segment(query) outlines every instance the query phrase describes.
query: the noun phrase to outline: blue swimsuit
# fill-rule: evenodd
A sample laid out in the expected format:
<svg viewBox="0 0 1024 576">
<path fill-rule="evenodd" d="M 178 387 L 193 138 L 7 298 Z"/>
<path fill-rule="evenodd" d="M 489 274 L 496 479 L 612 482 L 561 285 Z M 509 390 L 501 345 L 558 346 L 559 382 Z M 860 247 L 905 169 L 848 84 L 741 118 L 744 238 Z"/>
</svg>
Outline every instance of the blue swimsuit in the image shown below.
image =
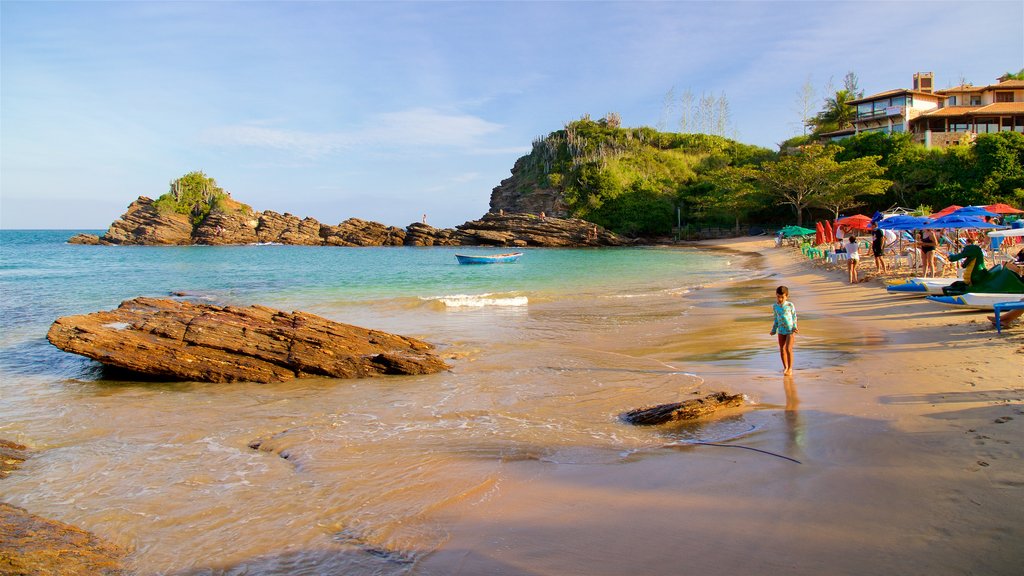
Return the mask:
<svg viewBox="0 0 1024 576">
<path fill-rule="evenodd" d="M 777 333 L 781 335 L 788 335 L 794 332 L 797 328 L 797 317 L 794 304 L 790 301 L 786 301 L 782 306 L 777 303 L 773 305 L 774 321 L 772 333 Z"/>
</svg>

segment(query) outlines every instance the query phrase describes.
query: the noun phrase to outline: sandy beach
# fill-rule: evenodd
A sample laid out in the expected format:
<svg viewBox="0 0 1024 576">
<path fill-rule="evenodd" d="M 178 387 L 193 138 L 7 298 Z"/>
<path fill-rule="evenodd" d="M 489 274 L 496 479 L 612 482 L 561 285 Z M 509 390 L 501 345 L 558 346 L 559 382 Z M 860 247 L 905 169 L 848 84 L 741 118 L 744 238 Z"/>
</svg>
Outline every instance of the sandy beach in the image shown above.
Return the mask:
<svg viewBox="0 0 1024 576">
<path fill-rule="evenodd" d="M 521 461 L 505 467 L 500 490 L 445 512 L 450 537 L 441 548 L 416 564 L 413 573 L 430 575 L 813 574 L 1020 574 L 1024 545 L 1024 328 L 1017 326 L 998 335 L 982 313 L 952 312 L 922 300 L 890 297 L 877 279 L 850 286 L 845 271 L 812 265 L 794 248 L 775 248 L 771 240 L 760 236 L 707 243 L 720 248 L 761 254 L 769 277 L 696 293 L 691 311 L 705 328 L 692 335 L 665 335 L 663 347 L 635 351 L 671 365 L 682 363 L 705 380 L 702 389 L 744 393 L 750 400 L 743 413 L 762 423 L 757 429 L 714 446 L 671 446 L 627 454 L 618 466 Z M 783 378 L 774 338 L 769 335 L 774 286 L 785 283 L 801 317 L 793 378 Z"/>
</svg>

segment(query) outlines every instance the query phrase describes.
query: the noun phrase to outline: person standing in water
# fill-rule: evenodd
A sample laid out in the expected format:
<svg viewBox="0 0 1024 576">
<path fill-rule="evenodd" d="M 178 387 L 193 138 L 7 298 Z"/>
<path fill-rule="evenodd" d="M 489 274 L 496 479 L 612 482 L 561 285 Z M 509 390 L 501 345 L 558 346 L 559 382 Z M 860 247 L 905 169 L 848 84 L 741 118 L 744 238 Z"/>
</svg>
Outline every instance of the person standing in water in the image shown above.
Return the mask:
<svg viewBox="0 0 1024 576">
<path fill-rule="evenodd" d="M 796 333 L 798 333 L 796 308 L 794 304 L 788 300 L 789 291 L 786 286 L 779 286 L 776 290 L 777 301 L 773 306 L 774 323 L 770 335 L 777 335 L 781 358 L 784 370 L 784 375 L 792 375 L 794 338 Z"/>
</svg>

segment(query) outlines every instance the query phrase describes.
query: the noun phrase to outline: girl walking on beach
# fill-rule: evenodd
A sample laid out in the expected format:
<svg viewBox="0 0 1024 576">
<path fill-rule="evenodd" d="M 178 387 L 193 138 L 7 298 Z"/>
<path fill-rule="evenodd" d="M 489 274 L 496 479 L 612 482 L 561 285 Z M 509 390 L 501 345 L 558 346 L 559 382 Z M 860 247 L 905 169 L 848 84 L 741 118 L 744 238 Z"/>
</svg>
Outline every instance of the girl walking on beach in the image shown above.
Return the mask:
<svg viewBox="0 0 1024 576">
<path fill-rule="evenodd" d="M 851 284 L 856 283 L 859 281 L 858 277 L 857 266 L 859 262 L 859 245 L 856 236 L 851 235 L 845 247 L 848 258 L 848 267 L 849 281 Z"/>
<path fill-rule="evenodd" d="M 788 300 L 789 289 L 785 286 L 779 286 L 776 290 L 777 301 L 773 306 L 774 323 L 770 335 L 777 335 L 781 358 L 784 370 L 784 375 L 792 375 L 794 337 L 797 332 L 797 317 L 795 305 Z"/>
<path fill-rule="evenodd" d="M 887 266 L 884 257 L 885 240 L 882 230 L 876 229 L 873 233 L 873 239 L 871 247 L 875 262 L 876 271 L 882 273 L 887 272 Z"/>
</svg>

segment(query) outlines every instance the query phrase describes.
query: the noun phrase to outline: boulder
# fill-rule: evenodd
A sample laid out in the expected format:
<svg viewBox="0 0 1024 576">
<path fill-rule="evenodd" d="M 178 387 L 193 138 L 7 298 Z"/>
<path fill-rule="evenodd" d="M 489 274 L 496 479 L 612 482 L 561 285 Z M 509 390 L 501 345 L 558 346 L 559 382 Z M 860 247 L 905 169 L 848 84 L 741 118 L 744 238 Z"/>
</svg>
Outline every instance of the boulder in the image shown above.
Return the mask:
<svg viewBox="0 0 1024 576">
<path fill-rule="evenodd" d="M 424 223 L 416 222 L 409 225 L 406 230 L 406 234 L 404 244 L 407 246 L 447 246 L 458 245 L 454 237 L 456 231 L 452 229 L 443 229 L 435 228 Z"/>
<path fill-rule="evenodd" d="M 256 230 L 258 242 L 263 243 L 276 243 L 294 245 L 322 245 L 320 234 L 320 223 L 312 218 L 301 219 L 289 213 L 281 214 L 268 210 L 261 213 Z"/>
<path fill-rule="evenodd" d="M 256 230 L 259 223 L 259 217 L 253 212 L 213 212 L 195 228 L 192 236 L 194 244 L 217 245 L 228 245 L 253 244 L 259 241 Z"/>
<path fill-rule="evenodd" d="M 192 225 L 188 216 L 174 212 L 162 212 L 157 210 L 152 199 L 142 196 L 129 206 L 127 212 L 112 224 L 104 236 L 100 238 L 100 243 L 107 244 L 142 245 L 185 245 L 192 244 Z"/>
<path fill-rule="evenodd" d="M 68 239 L 67 243 L 71 244 L 94 245 L 100 244 L 100 238 L 97 236 L 92 234 L 80 233 Z"/>
<path fill-rule="evenodd" d="M 636 409 L 620 414 L 620 419 L 627 423 L 637 425 L 656 425 L 674 421 L 691 420 L 705 416 L 724 408 L 743 406 L 743 394 L 729 394 L 725 392 L 715 392 L 704 397 L 678 402 Z"/>
<path fill-rule="evenodd" d="M 596 246 L 616 246 L 628 244 L 625 239 L 603 228 L 585 220 L 565 218 L 546 217 L 525 213 L 502 214 L 489 213 L 479 220 L 468 222 L 457 227 L 455 238 L 461 245 L 487 245 L 509 247 L 538 246 L 543 247 Z"/>
<path fill-rule="evenodd" d="M 387 226 L 381 223 L 354 218 L 350 218 L 336 226 L 323 225 L 320 231 L 324 244 L 336 246 L 401 246 L 405 242 L 406 232 L 394 226 Z"/>
<path fill-rule="evenodd" d="M 103 541 L 94 534 L 64 523 L 36 516 L 19 507 L 0 502 L 0 575 L 41 575 L 66 576 L 80 575 L 113 576 L 129 573 L 122 565 L 127 551 L 120 547 Z"/>
<path fill-rule="evenodd" d="M 86 356 L 107 365 L 161 378 L 211 382 L 278 382 L 300 377 L 357 378 L 386 375 L 434 373 L 448 368 L 427 343 L 420 340 L 335 322 L 304 312 L 285 312 L 257 305 L 246 307 L 205 305 L 173 300 L 140 297 L 124 302 L 115 310 L 58 318 L 46 334 L 49 341 L 62 350 Z"/>
</svg>

